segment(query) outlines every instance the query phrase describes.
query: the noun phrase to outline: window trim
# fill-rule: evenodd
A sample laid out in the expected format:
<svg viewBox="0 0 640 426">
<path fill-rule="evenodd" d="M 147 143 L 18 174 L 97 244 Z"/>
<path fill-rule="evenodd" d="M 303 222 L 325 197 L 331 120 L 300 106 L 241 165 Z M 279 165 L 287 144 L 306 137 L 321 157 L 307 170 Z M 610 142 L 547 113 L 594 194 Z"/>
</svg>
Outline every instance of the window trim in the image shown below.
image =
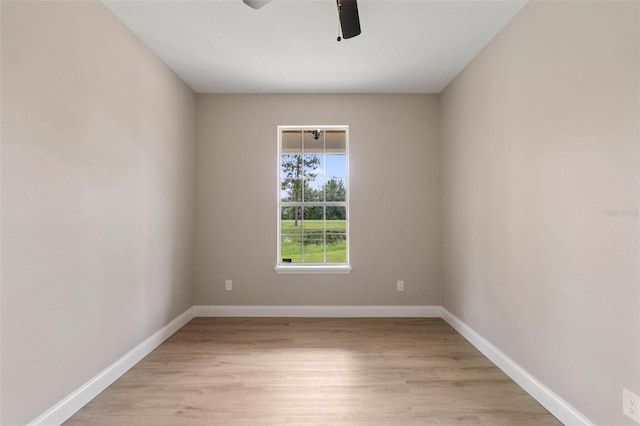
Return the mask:
<svg viewBox="0 0 640 426">
<path fill-rule="evenodd" d="M 350 214 L 349 209 L 350 187 L 349 160 L 350 156 L 349 149 L 349 125 L 277 125 L 277 142 L 278 146 L 277 151 L 276 172 L 277 208 L 276 212 L 277 226 L 277 237 L 276 265 L 273 269 L 279 274 L 347 274 L 351 272 L 352 268 L 350 262 Z M 298 130 L 302 131 L 315 129 L 332 130 L 341 130 L 345 131 L 346 173 L 347 189 L 346 198 L 344 202 L 346 209 L 346 252 L 347 258 L 345 263 L 314 263 L 286 264 L 281 261 L 281 188 L 280 184 L 281 180 L 282 132 L 288 130 Z"/>
<path fill-rule="evenodd" d="M 273 269 L 279 274 L 348 274 L 353 270 L 349 264 L 325 264 L 327 265 L 319 264 L 299 264 L 297 265 L 288 266 L 282 265 L 278 265 Z"/>
</svg>

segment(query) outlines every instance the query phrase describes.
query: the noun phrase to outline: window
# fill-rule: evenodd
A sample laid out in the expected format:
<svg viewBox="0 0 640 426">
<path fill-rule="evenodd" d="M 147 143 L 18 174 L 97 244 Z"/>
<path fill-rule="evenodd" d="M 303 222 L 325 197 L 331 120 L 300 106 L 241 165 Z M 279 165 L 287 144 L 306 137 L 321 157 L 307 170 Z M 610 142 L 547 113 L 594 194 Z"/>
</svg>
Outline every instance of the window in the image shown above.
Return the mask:
<svg viewBox="0 0 640 426">
<path fill-rule="evenodd" d="M 348 126 L 278 126 L 278 257 L 275 270 L 280 273 L 350 273 L 349 259 L 348 136 Z"/>
</svg>

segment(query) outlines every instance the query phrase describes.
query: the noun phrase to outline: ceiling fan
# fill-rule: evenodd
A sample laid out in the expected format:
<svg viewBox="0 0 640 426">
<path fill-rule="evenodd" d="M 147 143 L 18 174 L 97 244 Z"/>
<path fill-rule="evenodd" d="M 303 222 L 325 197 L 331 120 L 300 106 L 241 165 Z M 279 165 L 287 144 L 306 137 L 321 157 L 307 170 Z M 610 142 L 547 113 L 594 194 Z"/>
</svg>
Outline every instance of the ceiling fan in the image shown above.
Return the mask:
<svg viewBox="0 0 640 426">
<path fill-rule="evenodd" d="M 342 35 L 342 38 L 347 39 L 354 37 L 361 34 L 361 30 L 357 5 L 356 0 L 336 0 L 338 10 L 338 14 Z M 243 0 L 243 2 L 254 9 L 259 9 L 267 4 L 272 0 Z M 337 40 L 340 41 L 341 37 L 338 36 Z"/>
</svg>

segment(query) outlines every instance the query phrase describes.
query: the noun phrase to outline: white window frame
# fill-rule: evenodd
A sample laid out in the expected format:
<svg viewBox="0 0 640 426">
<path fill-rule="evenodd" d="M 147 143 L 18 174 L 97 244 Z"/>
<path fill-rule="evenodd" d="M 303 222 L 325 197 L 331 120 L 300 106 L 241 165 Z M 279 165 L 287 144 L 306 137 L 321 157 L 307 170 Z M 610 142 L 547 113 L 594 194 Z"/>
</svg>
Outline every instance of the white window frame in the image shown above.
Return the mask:
<svg viewBox="0 0 640 426">
<path fill-rule="evenodd" d="M 349 160 L 349 125 L 301 125 L 297 126 L 285 125 L 281 125 L 277 127 L 277 142 L 278 146 L 277 153 L 276 169 L 277 209 L 277 247 L 275 271 L 280 274 L 341 274 L 350 273 L 352 269 L 350 265 L 350 235 L 349 231 L 350 227 L 349 204 L 350 191 Z M 347 188 L 345 201 L 346 213 L 346 243 L 347 259 L 346 263 L 298 264 L 291 264 L 282 262 L 281 253 L 281 178 L 282 132 L 288 130 L 296 130 L 305 131 L 318 129 L 325 130 L 345 130 L 346 175 L 346 184 Z M 322 203 L 326 207 L 326 200 Z"/>
</svg>

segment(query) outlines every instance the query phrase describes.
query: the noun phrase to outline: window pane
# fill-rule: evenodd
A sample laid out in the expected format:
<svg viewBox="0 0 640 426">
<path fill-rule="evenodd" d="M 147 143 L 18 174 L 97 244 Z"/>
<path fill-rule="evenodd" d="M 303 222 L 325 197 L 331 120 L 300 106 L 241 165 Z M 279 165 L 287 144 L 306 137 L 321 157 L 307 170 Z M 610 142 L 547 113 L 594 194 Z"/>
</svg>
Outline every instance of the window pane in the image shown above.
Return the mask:
<svg viewBox="0 0 640 426">
<path fill-rule="evenodd" d="M 326 201 L 346 201 L 346 179 L 327 179 L 324 186 L 325 190 L 326 197 Z"/>
<path fill-rule="evenodd" d="M 282 153 L 302 153 L 302 131 L 290 130 L 286 130 L 282 132 Z"/>
<path fill-rule="evenodd" d="M 284 263 L 302 263 L 302 237 L 298 235 L 281 235 L 281 257 L 280 261 Z"/>
<path fill-rule="evenodd" d="M 304 240 L 303 258 L 305 263 L 324 263 L 324 239 L 322 235 L 313 235 L 309 236 L 305 235 Z"/>
<path fill-rule="evenodd" d="M 304 172 L 305 176 L 313 178 L 320 177 L 324 176 L 324 155 L 311 154 L 313 155 L 304 155 Z"/>
<path fill-rule="evenodd" d="M 346 135 L 345 131 L 339 130 L 326 130 L 325 135 L 326 153 L 346 153 Z"/>
<path fill-rule="evenodd" d="M 281 201 L 286 202 L 298 202 L 302 201 L 302 180 L 296 179 L 285 179 L 281 181 Z"/>
<path fill-rule="evenodd" d="M 305 130 L 304 133 L 304 153 L 324 153 L 324 138 L 325 130 Z"/>
<path fill-rule="evenodd" d="M 326 233 L 346 233 L 346 207 L 336 206 L 326 206 Z"/>
<path fill-rule="evenodd" d="M 304 181 L 304 202 L 314 202 L 312 201 L 320 202 L 324 201 L 324 194 L 323 179 L 310 179 Z"/>
<path fill-rule="evenodd" d="M 302 177 L 303 173 L 303 159 L 302 155 L 282 155 L 280 165 L 280 176 L 283 178 L 298 178 Z"/>
<path fill-rule="evenodd" d="M 281 234 L 300 234 L 302 231 L 302 207 L 281 207 Z"/>
<path fill-rule="evenodd" d="M 319 206 L 312 207 L 304 207 L 304 212 L 303 231 L 305 235 L 314 234 L 319 234 L 321 235 L 324 231 L 324 214 L 323 207 Z"/>
<path fill-rule="evenodd" d="M 347 257 L 346 234 L 326 234 L 326 261 L 329 263 L 347 263 Z"/>
<path fill-rule="evenodd" d="M 346 155 L 336 154 L 326 155 L 325 164 L 325 169 L 324 167 L 326 177 L 338 177 L 342 178 L 346 177 Z"/>
</svg>

